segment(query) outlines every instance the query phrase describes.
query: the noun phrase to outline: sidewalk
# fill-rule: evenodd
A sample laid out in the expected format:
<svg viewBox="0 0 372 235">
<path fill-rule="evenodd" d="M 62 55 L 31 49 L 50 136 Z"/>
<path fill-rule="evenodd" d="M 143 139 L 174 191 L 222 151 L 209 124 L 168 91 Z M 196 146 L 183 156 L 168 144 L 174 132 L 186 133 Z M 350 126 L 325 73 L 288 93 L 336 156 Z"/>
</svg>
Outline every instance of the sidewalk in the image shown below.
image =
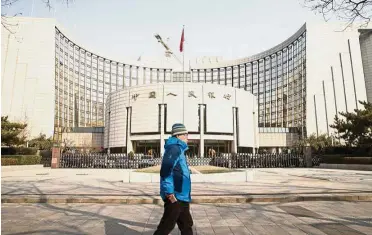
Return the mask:
<svg viewBox="0 0 372 235">
<path fill-rule="evenodd" d="M 272 203 L 226 204 L 198 204 L 190 205 L 194 223 L 193 229 L 195 235 L 233 235 L 304 235 L 308 234 L 327 235 L 363 235 L 372 234 L 372 222 L 371 217 L 372 203 L 368 202 L 318 202 Z M 68 234 L 81 235 L 85 234 L 128 235 L 153 234 L 159 222 L 163 212 L 163 207 L 159 205 L 72 204 L 2 204 L 2 219 L 1 234 L 43 234 L 47 235 L 54 234 Z M 177 225 L 170 234 L 174 235 L 180 235 Z"/>
<path fill-rule="evenodd" d="M 283 169 L 277 168 L 267 169 L 247 169 L 253 172 L 254 177 L 249 182 L 225 183 L 192 183 L 192 197 L 194 202 L 222 202 L 229 203 L 234 202 L 269 201 L 282 202 L 316 200 L 346 200 L 357 201 L 361 200 L 372 201 L 372 172 L 318 169 L 292 168 Z M 131 170 L 119 169 L 64 169 L 34 168 L 14 170 L 9 170 L 2 168 L 2 202 L 85 202 L 108 203 L 161 203 L 159 195 L 159 183 L 123 183 L 120 175 Z"/>
</svg>

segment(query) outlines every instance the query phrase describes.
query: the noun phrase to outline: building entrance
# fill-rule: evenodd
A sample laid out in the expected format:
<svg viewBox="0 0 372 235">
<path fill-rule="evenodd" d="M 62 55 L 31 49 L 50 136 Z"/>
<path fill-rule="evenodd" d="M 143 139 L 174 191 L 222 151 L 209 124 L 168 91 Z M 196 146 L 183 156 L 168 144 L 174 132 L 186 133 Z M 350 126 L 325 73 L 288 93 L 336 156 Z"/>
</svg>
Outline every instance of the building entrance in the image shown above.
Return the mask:
<svg viewBox="0 0 372 235">
<path fill-rule="evenodd" d="M 231 153 L 231 147 L 232 141 L 226 140 L 205 140 L 204 143 L 204 153 L 205 157 L 212 157 L 212 156 L 217 154 L 218 153 Z"/>
<path fill-rule="evenodd" d="M 160 141 L 158 140 L 136 140 L 138 141 L 133 141 L 133 152 L 136 154 L 152 155 L 156 156 L 160 156 Z"/>
<path fill-rule="evenodd" d="M 200 157 L 199 151 L 200 145 L 200 141 L 198 140 L 190 140 L 188 141 L 188 145 L 189 149 L 186 151 L 186 155 L 190 158 L 193 158 Z"/>
</svg>

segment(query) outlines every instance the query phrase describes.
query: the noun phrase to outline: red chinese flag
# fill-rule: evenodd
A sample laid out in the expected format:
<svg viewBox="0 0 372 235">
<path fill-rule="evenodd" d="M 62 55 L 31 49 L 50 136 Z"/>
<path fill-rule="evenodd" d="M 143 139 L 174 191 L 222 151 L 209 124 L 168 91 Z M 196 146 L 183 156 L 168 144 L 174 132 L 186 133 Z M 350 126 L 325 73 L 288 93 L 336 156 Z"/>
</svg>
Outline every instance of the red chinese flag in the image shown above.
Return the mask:
<svg viewBox="0 0 372 235">
<path fill-rule="evenodd" d="M 180 52 L 183 52 L 183 48 L 184 38 L 184 30 L 183 28 L 182 32 L 180 44 Z"/>
</svg>

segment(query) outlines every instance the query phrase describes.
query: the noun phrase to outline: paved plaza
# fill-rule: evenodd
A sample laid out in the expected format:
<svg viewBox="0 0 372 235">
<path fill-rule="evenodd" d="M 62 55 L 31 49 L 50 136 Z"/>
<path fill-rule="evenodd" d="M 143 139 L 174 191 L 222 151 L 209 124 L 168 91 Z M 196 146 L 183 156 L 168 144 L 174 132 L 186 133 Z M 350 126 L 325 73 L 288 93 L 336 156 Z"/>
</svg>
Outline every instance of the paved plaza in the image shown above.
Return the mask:
<svg viewBox="0 0 372 235">
<path fill-rule="evenodd" d="M 315 194 L 338 193 L 372 193 L 372 171 L 331 170 L 311 168 L 270 168 L 265 169 L 248 169 L 254 177 L 246 182 L 216 183 L 192 183 L 192 196 L 215 195 L 243 195 L 248 194 L 253 195 L 266 194 Z M 142 195 L 155 196 L 159 196 L 159 183 L 124 183 L 121 179 L 121 174 L 129 170 L 121 169 L 65 169 L 33 168 L 18 170 L 11 170 L 2 168 L 2 196 L 29 195 L 68 195 L 137 196 Z"/>
<path fill-rule="evenodd" d="M 192 195 L 194 202 L 191 207 L 194 220 L 195 234 L 315 234 L 319 235 L 330 234 L 372 234 L 372 172 L 360 171 L 293 168 L 294 169 L 248 169 L 253 177 L 245 182 L 215 183 L 192 183 Z M 63 169 L 2 167 L 2 234 L 104 234 L 108 235 L 121 234 L 152 234 L 162 214 L 162 204 L 145 204 L 141 201 L 132 200 L 145 197 L 159 199 L 159 183 L 124 183 L 121 179 L 122 173 L 129 170 L 111 169 Z M 283 195 L 291 196 L 298 195 L 313 195 L 307 202 L 299 202 L 267 200 L 263 204 L 256 201 L 249 203 L 218 203 L 204 204 L 206 200 L 217 196 L 221 199 L 248 196 L 273 198 Z M 85 203 L 76 204 L 70 203 L 51 203 L 52 202 L 23 204 L 15 203 L 4 203 L 19 198 L 23 202 L 35 198 L 65 198 L 67 202 L 73 197 L 93 199 L 132 198 L 122 204 L 116 204 L 111 200 L 102 200 L 99 204 Z M 318 201 L 322 195 L 341 195 L 359 195 L 359 200 L 341 201 L 333 201 L 341 198 L 328 198 L 332 201 Z M 172 234 L 179 234 L 177 227 Z"/>
<path fill-rule="evenodd" d="M 270 204 L 266 203 L 236 204 L 193 204 L 191 207 L 194 220 L 194 234 L 221 234 L 225 235 L 232 234 L 248 234 L 303 235 L 307 234 L 322 235 L 353 235 L 372 234 L 372 202 L 297 202 L 293 203 Z M 2 234 L 14 235 L 33 234 L 98 234 L 113 235 L 152 234 L 162 216 L 162 205 L 130 205 L 98 204 L 2 204 Z M 171 234 L 179 234 L 177 226 Z"/>
</svg>

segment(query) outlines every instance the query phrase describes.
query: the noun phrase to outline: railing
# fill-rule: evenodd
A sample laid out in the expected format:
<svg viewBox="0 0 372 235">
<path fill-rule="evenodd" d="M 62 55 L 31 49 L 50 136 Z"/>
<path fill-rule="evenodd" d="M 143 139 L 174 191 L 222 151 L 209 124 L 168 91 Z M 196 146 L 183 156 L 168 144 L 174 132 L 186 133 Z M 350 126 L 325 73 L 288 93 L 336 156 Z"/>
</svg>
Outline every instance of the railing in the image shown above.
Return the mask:
<svg viewBox="0 0 372 235">
<path fill-rule="evenodd" d="M 60 167 L 63 168 L 112 168 L 133 169 L 144 168 L 162 164 L 161 163 L 161 158 L 154 156 L 139 155 L 117 154 L 98 153 L 84 154 L 79 154 L 63 153 L 60 159 Z"/>
<path fill-rule="evenodd" d="M 298 167 L 305 167 L 305 160 L 303 155 L 297 154 L 245 154 L 240 153 L 236 154 L 220 154 L 210 158 L 208 158 L 209 163 L 205 164 L 207 160 L 202 158 L 189 159 L 189 165 L 193 166 L 198 165 L 209 165 L 221 167 L 232 168 L 275 168 Z"/>
<path fill-rule="evenodd" d="M 212 156 L 202 158 L 198 157 L 188 157 L 187 159 L 189 166 L 196 166 L 207 165 L 231 168 L 274 168 L 297 167 L 305 167 L 305 163 L 304 156 L 300 154 L 247 154 L 239 153 L 237 154 L 223 153 Z M 161 164 L 162 158 L 158 155 L 150 155 L 136 154 L 132 155 L 128 154 L 116 154 L 98 153 L 82 154 L 62 153 L 60 160 L 60 168 L 110 168 L 133 169 L 144 168 L 159 165 Z"/>
<path fill-rule="evenodd" d="M 312 166 L 319 166 L 320 164 L 321 159 L 321 155 L 316 154 L 312 156 Z"/>
</svg>

